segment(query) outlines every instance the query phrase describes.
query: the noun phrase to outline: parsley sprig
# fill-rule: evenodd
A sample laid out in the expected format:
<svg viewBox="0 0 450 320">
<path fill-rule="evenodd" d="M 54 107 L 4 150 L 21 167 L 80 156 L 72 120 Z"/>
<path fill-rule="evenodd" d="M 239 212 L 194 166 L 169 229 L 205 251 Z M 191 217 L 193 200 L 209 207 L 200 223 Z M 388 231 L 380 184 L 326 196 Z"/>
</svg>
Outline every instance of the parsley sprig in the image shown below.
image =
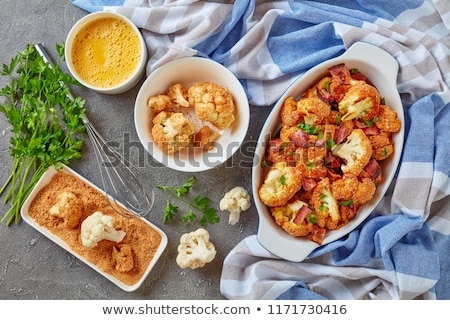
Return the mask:
<svg viewBox="0 0 450 320">
<path fill-rule="evenodd" d="M 10 153 L 13 159 L 13 169 L 0 191 L 0 196 L 6 192 L 4 203 L 11 202 L 10 208 L 0 221 L 8 226 L 13 222 L 18 222 L 20 209 L 29 194 L 46 169 L 53 165 L 57 170 L 72 160 L 82 158 L 81 150 L 84 142 L 78 135 L 86 131 L 81 117 L 84 112 L 84 101 L 80 98 L 70 99 L 68 95 L 68 84 L 79 84 L 71 76 L 63 72 L 59 66 L 63 60 L 64 45 L 55 44 L 59 58 L 57 64 L 52 64 L 45 62 L 33 44 L 29 44 L 24 51 L 19 51 L 9 64 L 3 64 L 0 75 L 7 77 L 8 84 L 0 90 L 0 95 L 3 99 L 0 105 L 0 110 L 6 117 L 11 126 Z"/>
<path fill-rule="evenodd" d="M 215 208 L 210 206 L 211 199 L 198 194 L 192 201 L 185 197 L 189 192 L 193 186 L 195 181 L 194 177 L 190 177 L 182 186 L 178 187 L 165 186 L 161 185 L 156 185 L 156 187 L 164 191 L 167 202 L 164 212 L 163 222 L 166 223 L 174 219 L 175 215 L 179 213 L 179 207 L 171 201 L 175 199 L 182 202 L 188 206 L 188 212 L 183 215 L 181 219 L 183 223 L 196 221 L 197 217 L 196 212 L 201 214 L 199 225 L 204 226 L 208 223 L 213 224 L 219 222 L 219 217 Z"/>
</svg>

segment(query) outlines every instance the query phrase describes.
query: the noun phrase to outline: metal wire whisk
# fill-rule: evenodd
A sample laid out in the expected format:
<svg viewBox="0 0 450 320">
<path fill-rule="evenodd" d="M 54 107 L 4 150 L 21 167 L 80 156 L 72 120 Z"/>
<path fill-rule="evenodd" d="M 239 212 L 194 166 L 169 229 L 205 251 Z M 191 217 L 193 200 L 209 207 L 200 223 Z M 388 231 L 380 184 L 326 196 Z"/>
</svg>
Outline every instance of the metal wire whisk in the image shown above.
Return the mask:
<svg viewBox="0 0 450 320">
<path fill-rule="evenodd" d="M 148 214 L 153 204 L 154 198 L 153 188 L 149 187 L 145 188 L 138 178 L 142 176 L 137 168 L 129 161 L 124 158 L 118 151 L 111 147 L 108 143 L 98 132 L 84 113 L 82 119 L 87 130 L 90 139 L 93 146 L 99 168 L 104 191 L 109 202 L 112 208 L 118 213 L 128 217 L 130 213 L 137 216 L 144 216 Z M 51 61 L 42 44 L 36 44 L 35 47 L 46 63 Z M 74 99 L 74 96 L 69 92 L 69 98 Z"/>
</svg>

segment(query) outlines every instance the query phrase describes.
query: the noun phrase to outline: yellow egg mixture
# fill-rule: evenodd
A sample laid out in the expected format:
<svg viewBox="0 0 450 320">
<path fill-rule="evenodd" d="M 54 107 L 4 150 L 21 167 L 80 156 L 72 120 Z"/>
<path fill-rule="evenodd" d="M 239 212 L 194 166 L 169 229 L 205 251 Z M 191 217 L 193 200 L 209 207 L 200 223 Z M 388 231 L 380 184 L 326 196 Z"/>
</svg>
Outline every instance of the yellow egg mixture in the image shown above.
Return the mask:
<svg viewBox="0 0 450 320">
<path fill-rule="evenodd" d="M 117 18 L 101 18 L 93 21 L 81 29 L 75 38 L 72 50 L 72 56 L 74 68 L 81 78 L 91 85 L 98 87 L 107 88 L 116 86 L 132 76 L 139 64 L 141 57 L 141 45 L 139 37 L 127 23 Z"/>
</svg>

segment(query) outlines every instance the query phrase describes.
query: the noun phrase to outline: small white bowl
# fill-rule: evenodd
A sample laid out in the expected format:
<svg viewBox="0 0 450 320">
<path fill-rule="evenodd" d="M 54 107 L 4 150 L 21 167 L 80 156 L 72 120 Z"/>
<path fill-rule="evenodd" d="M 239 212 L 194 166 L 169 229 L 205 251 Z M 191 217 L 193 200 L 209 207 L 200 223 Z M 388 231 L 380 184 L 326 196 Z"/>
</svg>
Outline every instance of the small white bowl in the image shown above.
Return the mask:
<svg viewBox="0 0 450 320">
<path fill-rule="evenodd" d="M 50 182 L 57 172 L 54 167 L 50 167 L 42 176 L 29 195 L 22 207 L 20 212 L 23 220 L 36 230 L 55 243 L 70 253 L 116 285 L 123 290 L 129 292 L 137 290 L 142 284 L 147 277 L 166 248 L 168 241 L 166 234 L 160 229 L 144 218 L 136 218 L 142 220 L 159 233 L 161 237 L 161 241 L 154 255 L 147 268 L 140 279 L 134 285 L 129 285 L 122 282 L 110 274 L 105 272 L 98 267 L 70 248 L 70 246 L 63 240 L 35 221 L 29 214 L 29 208 L 32 202 L 39 192 Z M 98 191 L 104 193 L 103 191 L 73 170 L 66 166 L 62 167 L 61 172 L 74 176 Z"/>
<path fill-rule="evenodd" d="M 125 92 L 135 86 L 144 74 L 148 57 L 146 45 L 141 33 L 131 20 L 120 14 L 112 12 L 95 12 L 85 16 L 81 19 L 72 27 L 67 36 L 65 43 L 65 59 L 69 70 L 73 77 L 86 87 L 98 92 L 106 94 L 117 94 Z M 97 55 L 94 54 L 90 55 L 86 52 L 88 46 L 83 43 L 82 48 L 84 54 L 80 56 L 88 62 L 92 67 L 89 72 L 97 66 L 100 71 L 106 73 L 109 79 L 114 79 L 114 74 L 122 75 L 123 79 L 116 80 L 110 85 L 106 84 L 98 85 L 82 76 L 77 70 L 73 53 L 74 43 L 77 35 L 84 31 L 86 26 L 106 18 L 118 19 L 130 28 L 139 46 L 136 50 L 140 53 L 135 57 L 124 56 L 126 52 L 132 48 L 130 40 L 126 39 L 121 43 L 115 40 L 122 38 L 120 36 L 110 37 L 112 33 L 105 29 L 101 34 L 94 37 L 106 37 L 105 41 L 96 39 L 95 43 L 89 47 L 95 52 L 101 53 Z M 135 68 L 130 71 L 124 71 L 123 65 L 127 63 L 134 58 L 139 59 Z M 114 55 L 102 54 L 106 51 L 110 52 L 123 49 Z M 114 30 L 114 32 L 118 30 L 118 26 L 107 25 Z M 116 60 L 118 56 L 122 60 Z M 109 46 L 105 50 L 105 46 Z"/>
<path fill-rule="evenodd" d="M 298 98 L 303 93 L 327 74 L 329 68 L 336 64 L 345 63 L 347 68 L 356 68 L 368 77 L 398 116 L 402 124 L 401 131 L 393 135 L 395 151 L 392 157 L 382 162 L 384 180 L 378 187 L 372 200 L 364 204 L 359 210 L 355 218 L 343 227 L 337 230 L 328 231 L 322 245 L 329 243 L 342 237 L 350 232 L 363 222 L 370 214 L 385 194 L 395 174 L 402 152 L 404 137 L 404 111 L 396 85 L 398 63 L 394 58 L 382 49 L 366 43 L 358 42 L 353 45 L 342 55 L 324 62 L 314 67 L 296 80 L 280 98 L 269 115 L 262 129 L 257 145 L 254 156 L 252 176 L 252 188 L 255 204 L 259 217 L 259 225 L 257 235 L 258 242 L 269 251 L 283 259 L 298 262 L 303 260 L 314 250 L 320 246 L 305 237 L 301 238 L 293 237 L 283 230 L 275 221 L 269 208 L 260 200 L 258 191 L 265 178 L 265 170 L 261 165 L 269 141 L 281 127 L 280 116 L 280 111 L 285 99 L 291 96 Z"/>
<path fill-rule="evenodd" d="M 134 117 L 136 130 L 140 140 L 145 149 L 152 155 L 154 159 L 168 167 L 182 172 L 199 172 L 211 169 L 223 163 L 233 155 L 240 147 L 246 135 L 249 125 L 250 115 L 248 99 L 242 86 L 238 80 L 230 71 L 220 64 L 210 59 L 198 57 L 187 57 L 174 60 L 162 66 L 153 72 L 145 81 L 139 91 L 135 104 L 135 112 Z M 211 150 L 202 150 L 198 148 L 188 147 L 169 155 L 156 146 L 152 138 L 151 129 L 154 113 L 147 105 L 148 98 L 159 94 L 164 94 L 171 85 L 179 83 L 188 88 L 198 82 L 210 82 L 222 85 L 231 92 L 236 107 L 235 120 L 231 126 L 220 132 L 220 136 Z M 190 112 L 195 113 L 192 107 Z"/>
</svg>

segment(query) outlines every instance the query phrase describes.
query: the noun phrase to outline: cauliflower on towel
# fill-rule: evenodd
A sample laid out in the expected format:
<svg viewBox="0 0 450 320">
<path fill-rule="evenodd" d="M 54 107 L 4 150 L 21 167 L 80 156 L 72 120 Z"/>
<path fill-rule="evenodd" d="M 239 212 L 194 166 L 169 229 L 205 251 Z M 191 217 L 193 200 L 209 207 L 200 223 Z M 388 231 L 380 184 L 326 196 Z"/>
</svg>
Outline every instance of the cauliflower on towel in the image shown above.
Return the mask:
<svg viewBox="0 0 450 320">
<path fill-rule="evenodd" d="M 219 205 L 221 210 L 228 210 L 230 214 L 229 215 L 229 219 L 228 224 L 234 225 L 238 222 L 240 217 L 240 213 L 247 210 L 251 205 L 250 201 L 250 197 L 246 189 L 242 187 L 238 186 L 232 189 L 226 193 L 220 201 Z"/>
<path fill-rule="evenodd" d="M 347 162 L 341 166 L 343 173 L 350 173 L 358 176 L 371 159 L 372 153 L 372 149 L 371 142 L 362 129 L 354 129 L 350 135 L 349 135 L 344 143 L 340 144 L 334 146 L 332 150 L 332 154 L 341 158 Z"/>
<path fill-rule="evenodd" d="M 123 240 L 126 234 L 124 231 L 119 230 L 119 231 L 114 228 L 114 218 L 110 216 L 106 215 L 99 211 L 96 211 L 85 219 L 82 223 L 81 228 L 81 238 L 83 246 L 89 248 L 94 248 L 102 239 L 108 240 L 119 243 Z"/>
<path fill-rule="evenodd" d="M 176 260 L 177 264 L 184 269 L 186 268 L 195 269 L 203 267 L 208 263 L 212 261 L 215 257 L 216 253 L 215 247 L 213 243 L 209 241 L 210 237 L 208 231 L 202 228 L 200 228 L 195 231 L 188 233 L 182 235 L 180 239 L 180 243 L 178 247 L 178 254 Z"/>
<path fill-rule="evenodd" d="M 189 145 L 195 132 L 195 125 L 181 113 L 163 111 L 158 113 L 153 120 L 152 135 L 154 140 L 158 147 L 170 154 L 172 154 Z"/>
<path fill-rule="evenodd" d="M 64 220 L 64 225 L 70 228 L 75 228 L 79 223 L 83 213 L 83 209 L 84 205 L 81 199 L 79 199 L 73 192 L 65 191 L 57 195 L 57 200 L 56 204 L 49 209 L 49 214 L 56 217 L 60 218 Z"/>
<path fill-rule="evenodd" d="M 221 130 L 223 130 L 230 126 L 235 120 L 235 105 L 231 94 L 227 88 L 215 83 L 205 82 L 201 82 L 195 84 L 188 89 L 188 95 L 190 104 L 194 106 L 197 117 L 201 120 L 209 122 L 215 127 Z"/>
<path fill-rule="evenodd" d="M 281 206 L 291 199 L 302 186 L 302 175 L 300 170 L 295 167 L 291 166 L 284 162 L 276 162 L 269 170 L 264 181 L 259 190 L 260 200 L 270 207 Z"/>
</svg>

